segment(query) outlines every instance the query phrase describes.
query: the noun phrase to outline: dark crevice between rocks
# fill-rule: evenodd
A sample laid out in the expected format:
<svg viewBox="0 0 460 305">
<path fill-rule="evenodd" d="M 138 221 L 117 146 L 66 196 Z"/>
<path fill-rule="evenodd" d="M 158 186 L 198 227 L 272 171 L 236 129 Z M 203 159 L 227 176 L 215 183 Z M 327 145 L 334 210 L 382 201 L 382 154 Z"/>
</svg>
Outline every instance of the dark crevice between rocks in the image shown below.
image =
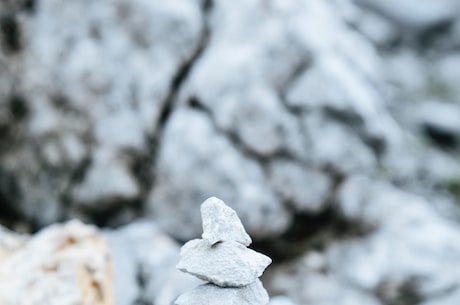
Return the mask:
<svg viewBox="0 0 460 305">
<path fill-rule="evenodd" d="M 135 305 L 154 305 L 150 295 L 146 294 L 147 284 L 148 286 L 148 280 L 151 276 L 148 271 L 144 268 L 142 263 L 138 263 L 136 271 L 136 280 L 137 286 L 140 292 L 140 293 L 137 298 L 134 302 Z"/>
<path fill-rule="evenodd" d="M 132 153 L 133 158 L 130 164 L 130 171 L 134 176 L 140 188 L 140 192 L 142 197 L 146 197 L 146 195 L 151 188 L 151 184 L 153 180 L 153 174 L 151 170 L 152 168 L 152 160 L 151 155 L 143 153 L 142 154 L 136 153 Z M 152 148 L 153 142 L 151 139 L 147 139 L 149 148 Z"/>
<path fill-rule="evenodd" d="M 0 224 L 14 231 L 24 231 L 29 232 L 31 229 L 29 222 L 19 208 L 20 196 L 19 188 L 13 176 L 4 171 L 0 169 Z"/>
<path fill-rule="evenodd" d="M 321 211 L 316 213 L 298 212 L 292 210 L 293 218 L 292 224 L 282 235 L 272 239 L 260 240 L 255 240 L 251 247 L 257 251 L 265 253 L 271 257 L 276 264 L 292 260 L 303 255 L 309 251 L 323 251 L 328 244 L 335 241 L 358 238 L 363 237 L 371 233 L 374 229 L 359 220 L 346 218 L 334 202 L 336 193 L 345 178 L 341 175 L 336 173 L 331 173 L 334 182 L 328 197 L 325 201 L 327 206 Z M 289 203 L 284 204 L 289 208 Z"/>
<path fill-rule="evenodd" d="M 39 0 L 23 0 L 21 5 L 24 11 L 25 11 L 29 13 L 34 13 L 36 11 L 37 7 L 37 1 Z"/>
<path fill-rule="evenodd" d="M 429 124 L 425 124 L 422 128 L 422 132 L 426 138 L 428 138 L 432 143 L 445 150 L 451 150 L 459 147 L 459 139 L 456 134 L 449 130 L 443 129 L 436 126 L 433 126 Z"/>
<path fill-rule="evenodd" d="M 390 22 L 398 30 L 399 34 L 397 39 L 398 41 L 397 48 L 404 46 L 408 46 L 422 53 L 429 52 L 434 49 L 438 49 L 440 45 L 438 42 L 439 38 L 450 33 L 455 24 L 456 18 L 455 14 L 445 17 L 434 22 L 428 23 L 424 25 L 416 25 L 409 23 L 406 21 L 399 20 L 384 10 L 368 1 L 366 2 L 361 1 L 357 4 L 362 8 L 373 12 Z"/>
<path fill-rule="evenodd" d="M 191 96 L 188 100 L 186 104 L 188 106 L 207 115 L 212 123 L 216 131 L 224 137 L 231 142 L 232 146 L 236 148 L 242 155 L 249 159 L 254 161 L 260 165 L 264 171 L 268 170 L 269 165 L 274 159 L 291 160 L 302 162 L 301 160 L 297 160 L 297 157 L 293 153 L 289 151 L 284 147 L 268 155 L 263 155 L 253 150 L 245 144 L 238 134 L 234 131 L 224 130 L 218 126 L 214 118 L 212 111 L 205 106 L 196 96 Z"/>
<path fill-rule="evenodd" d="M 402 34 L 403 29 L 399 30 L 397 36 L 396 34 L 391 37 L 387 38 L 387 40 L 383 42 L 379 41 L 377 42 L 371 37 L 363 31 L 359 24 L 353 21 L 351 22 L 348 21 L 347 24 L 349 28 L 355 32 L 360 34 L 364 39 L 369 41 L 376 46 L 378 52 L 384 53 L 393 53 L 400 49 L 404 44 L 404 38 Z"/>
<path fill-rule="evenodd" d="M 21 30 L 19 22 L 18 22 L 16 14 L 12 12 L 12 13 L 0 15 L 0 39 L 1 45 L 3 49 L 6 54 L 13 54 L 18 52 L 22 49 L 22 45 Z"/>
<path fill-rule="evenodd" d="M 28 104 L 24 97 L 22 95 L 18 94 L 13 94 L 10 98 L 8 102 L 10 113 L 12 117 L 15 121 L 21 121 L 25 119 L 28 115 L 29 113 Z"/>
<path fill-rule="evenodd" d="M 324 108 L 324 113 L 329 117 L 332 119 L 336 120 L 345 124 L 349 126 L 353 129 L 357 129 L 358 130 L 364 127 L 364 121 L 363 119 L 360 115 L 353 111 L 346 109 L 337 109 L 332 107 L 326 106 Z"/>
<path fill-rule="evenodd" d="M 70 177 L 68 181 L 67 186 L 60 196 L 59 198 L 61 203 L 64 208 L 64 210 L 69 211 L 71 208 L 72 204 L 71 191 L 71 187 L 78 184 L 82 182 L 88 171 L 92 163 L 92 158 L 88 155 L 82 159 L 78 165 L 74 167 L 71 171 Z M 62 215 L 62 219 L 59 220 L 63 221 L 68 218 L 68 215 Z"/>
<path fill-rule="evenodd" d="M 134 162 L 133 171 L 137 178 L 142 183 L 147 184 L 149 190 L 155 183 L 154 173 L 145 174 L 145 167 L 151 172 L 151 168 L 157 168 L 158 153 L 161 146 L 161 142 L 163 138 L 163 134 L 167 124 L 175 108 L 178 101 L 178 95 L 180 91 L 194 67 L 201 57 L 208 46 L 211 35 L 210 17 L 214 4 L 214 0 L 206 0 L 202 2 L 203 22 L 203 27 L 201 35 L 196 47 L 189 58 L 178 69 L 172 79 L 168 93 L 165 99 L 164 106 L 161 111 L 159 116 L 159 120 L 156 133 L 152 135 L 148 136 L 149 150 L 146 158 L 140 158 L 138 162 Z M 145 192 L 143 200 L 145 202 L 146 193 Z"/>
<path fill-rule="evenodd" d="M 160 129 L 165 126 L 177 102 L 177 96 L 183 84 L 184 84 L 195 64 L 199 59 L 208 45 L 211 34 L 211 30 L 209 22 L 209 18 L 213 5 L 213 1 L 207 0 L 202 5 L 204 23 L 201 36 L 196 48 L 189 59 L 182 64 L 177 71 L 172 80 L 168 94 L 165 100 L 165 105 L 162 110 L 159 117 L 159 125 Z"/>
<path fill-rule="evenodd" d="M 60 92 L 55 92 L 50 96 L 50 100 L 53 106 L 65 113 L 71 113 L 77 115 L 83 114 L 81 112 L 81 111 L 72 106 L 72 104 L 69 99 L 64 93 Z"/>
<path fill-rule="evenodd" d="M 438 22 L 430 26 L 425 28 L 419 32 L 416 36 L 418 49 L 424 50 L 428 50 L 432 48 L 436 48 L 439 43 L 439 39 L 449 33 L 453 27 L 455 21 L 452 19 L 445 19 Z"/>
<path fill-rule="evenodd" d="M 99 227 L 106 228 L 110 228 L 114 229 L 130 223 L 142 215 L 139 211 L 143 211 L 143 203 L 140 199 L 128 200 L 121 198 L 112 198 L 105 201 L 98 202 L 96 209 L 92 207 L 84 207 L 80 206 L 75 208 L 79 213 L 84 215 L 86 220 L 90 223 L 94 224 Z"/>
<path fill-rule="evenodd" d="M 323 251 L 328 244 L 334 241 L 359 237 L 367 235 L 372 230 L 360 222 L 352 221 L 346 218 L 336 209 L 331 206 L 316 214 L 304 213 L 298 213 L 294 215 L 291 227 L 277 239 L 263 240 L 255 240 L 251 248 L 263 253 L 267 253 L 273 260 L 276 264 L 296 258 L 311 250 L 319 251 Z"/>
<path fill-rule="evenodd" d="M 357 134 L 363 143 L 367 145 L 372 151 L 379 161 L 384 154 L 387 148 L 387 144 L 384 138 L 380 136 L 376 135 L 370 134 L 366 130 L 365 126 L 365 122 L 362 117 L 358 114 L 352 111 L 343 110 L 339 110 L 331 107 L 325 107 L 324 110 L 325 114 L 334 120 L 340 122 Z"/>
<path fill-rule="evenodd" d="M 225 138 L 231 142 L 232 146 L 236 148 L 244 156 L 260 164 L 265 168 L 268 164 L 269 160 L 275 156 L 272 155 L 268 156 L 264 156 L 257 153 L 253 151 L 244 143 L 236 132 L 232 131 L 224 130 L 218 126 L 214 118 L 212 111 L 205 106 L 196 96 L 191 96 L 187 102 L 188 106 L 207 115 L 212 123 L 215 130 Z"/>
<path fill-rule="evenodd" d="M 146 152 L 126 152 L 129 156 L 130 170 L 134 176 L 141 190 L 139 198 L 128 200 L 121 198 L 112 198 L 97 203 L 97 209 L 90 206 L 86 207 L 81 205 L 76 205 L 72 198 L 70 188 L 74 185 L 79 184 L 84 178 L 91 165 L 92 161 L 89 156 L 76 166 L 69 180 L 68 187 L 63 193 L 61 197 L 61 201 L 68 211 L 73 211 L 81 215 L 88 221 L 100 227 L 107 227 L 114 228 L 128 223 L 134 219 L 144 214 L 146 199 L 151 188 L 154 183 L 154 174 L 151 169 L 154 165 L 158 150 L 161 145 L 162 132 L 176 104 L 177 95 L 188 76 L 194 65 L 206 48 L 210 34 L 210 29 L 208 23 L 208 15 L 212 7 L 212 1 L 204 1 L 203 6 L 204 17 L 205 23 L 203 32 L 195 50 L 187 61 L 184 62 L 178 69 L 171 82 L 169 92 L 165 100 L 164 105 L 159 117 L 158 129 L 157 134 L 147 135 L 145 140 L 148 148 Z M 52 101 L 56 107 L 65 111 L 77 114 L 76 110 L 72 108 L 66 96 L 59 93 L 52 97 Z M 133 103 L 135 103 L 136 96 L 133 94 Z M 93 142 L 93 139 L 88 139 L 88 143 Z M 64 220 L 71 215 L 64 215 Z"/>
<path fill-rule="evenodd" d="M 237 131 L 233 130 L 225 130 L 218 126 L 211 110 L 196 96 L 190 96 L 186 105 L 193 109 L 200 111 L 208 116 L 213 124 L 216 131 L 217 131 L 230 141 L 234 147 L 246 157 L 260 164 L 264 170 L 266 170 L 271 160 L 279 158 L 280 159 L 284 159 L 293 160 L 301 162 L 292 152 L 285 148 L 280 149 L 267 155 L 262 154 L 252 149 L 243 141 Z M 295 119 L 303 114 L 305 110 L 299 107 L 289 106 L 286 100 L 286 94 L 290 87 L 312 64 L 312 58 L 311 54 L 308 54 L 293 68 L 290 74 L 285 81 L 281 84 L 277 90 L 278 97 L 285 108 L 293 117 Z M 210 6 L 211 1 L 205 1 L 210 3 L 204 6 Z"/>
<path fill-rule="evenodd" d="M 388 279 L 376 287 L 374 293 L 381 302 L 386 305 L 416 305 L 421 303 L 424 301 L 424 297 L 419 293 L 418 284 L 416 279 L 406 279 L 405 281 Z"/>
<path fill-rule="evenodd" d="M 290 89 L 303 74 L 307 70 L 313 65 L 313 57 L 310 53 L 302 59 L 298 65 L 293 68 L 289 76 L 286 80 L 277 91 L 278 97 L 282 104 L 289 113 L 297 117 L 303 115 L 307 110 L 302 107 L 297 106 L 289 105 L 287 95 Z"/>
</svg>

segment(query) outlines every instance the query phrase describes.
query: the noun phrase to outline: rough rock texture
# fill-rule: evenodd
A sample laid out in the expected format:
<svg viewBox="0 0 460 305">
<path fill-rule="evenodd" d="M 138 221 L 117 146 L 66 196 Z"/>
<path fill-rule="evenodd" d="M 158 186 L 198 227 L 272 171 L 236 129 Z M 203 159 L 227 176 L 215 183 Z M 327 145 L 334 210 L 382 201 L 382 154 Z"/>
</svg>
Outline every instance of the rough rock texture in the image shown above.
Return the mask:
<svg viewBox="0 0 460 305">
<path fill-rule="evenodd" d="M 203 226 L 203 231 L 202 238 L 214 246 L 216 243 L 226 241 L 236 241 L 246 246 L 250 245 L 252 241 L 250 237 L 246 232 L 242 224 L 235 211 L 230 208 L 221 200 L 215 197 L 211 197 L 202 204 L 200 209 Z"/>
<path fill-rule="evenodd" d="M 313 213 L 318 212 L 325 208 L 332 187 L 333 181 L 329 175 L 321 171 L 299 165 L 298 163 L 290 161 L 281 160 L 275 161 L 269 166 L 269 176 L 272 187 L 280 194 L 283 200 L 290 203 L 296 212 L 303 213 L 301 212 Z"/>
<path fill-rule="evenodd" d="M 343 304 L 416 304 L 424 300 L 443 298 L 454 298 L 458 293 L 459 274 L 455 267 L 460 260 L 460 249 L 456 246 L 460 241 L 459 225 L 437 214 L 431 205 L 422 198 L 402 191 L 385 183 L 372 181 L 362 176 L 349 178 L 339 190 L 337 201 L 340 209 L 348 218 L 367 222 L 375 227 L 371 234 L 341 242 L 331 243 L 321 252 L 308 252 L 296 261 L 273 269 L 267 281 L 270 291 L 289 295 L 299 304 L 328 304 L 336 302 Z"/>
<path fill-rule="evenodd" d="M 179 105 L 166 125 L 155 169 L 156 183 L 148 202 L 153 215 L 157 215 L 167 231 L 183 239 L 189 239 L 198 235 L 198 213 L 188 213 L 186 217 L 178 217 L 169 207 L 173 205 L 175 210 L 194 210 L 190 205 L 214 194 L 232 203 L 251 235 L 261 238 L 283 233 L 291 223 L 292 217 L 287 211 L 290 205 L 280 205 L 279 187 L 272 187 L 267 178 L 265 160 L 289 159 L 295 166 L 333 177 L 358 171 L 373 173 L 376 169 L 378 156 L 392 140 L 398 136 L 398 128 L 386 109 L 380 90 L 382 83 L 379 74 L 381 62 L 371 44 L 356 32 L 348 29 L 332 5 L 326 1 L 303 1 L 283 3 L 279 1 L 251 1 L 236 5 L 233 1 L 217 1 L 211 11 L 209 25 L 211 29 L 208 45 L 190 72 L 179 95 Z M 313 199 L 317 202 L 299 203 L 300 210 L 308 210 L 311 203 L 313 210 L 322 210 L 322 198 Z M 178 232 L 179 224 L 189 222 L 196 231 Z M 319 28 L 324 29 L 325 33 L 317 34 Z"/>
<path fill-rule="evenodd" d="M 6 305 L 29 304 L 81 304 L 110 305 L 114 304 L 112 283 L 113 279 L 113 273 L 108 246 L 105 240 L 93 227 L 84 225 L 76 220 L 62 225 L 54 225 L 25 240 L 19 237 L 14 241 L 12 236 L 0 234 L 2 249 L 0 259 L 0 303 Z M 2 252 L 6 247 L 9 253 Z"/>
<path fill-rule="evenodd" d="M 271 262 L 271 258 L 247 248 L 239 243 L 234 241 L 224 241 L 212 246 L 207 240 L 196 239 L 188 242 L 181 248 L 181 258 L 177 266 L 178 269 L 196 276 L 201 279 L 208 281 L 223 287 L 238 287 L 245 286 L 255 281 L 263 272 Z"/>
<path fill-rule="evenodd" d="M 236 287 L 223 289 L 210 283 L 202 285 L 189 292 L 184 293 L 175 301 L 175 305 L 191 305 L 189 304 L 210 305 L 218 304 L 227 305 L 239 305 L 243 304 L 260 305 L 266 305 L 269 299 L 268 295 L 265 289 L 264 289 L 259 279 L 248 285 L 243 287 L 237 288 Z"/>
<path fill-rule="evenodd" d="M 171 116 L 165 128 L 157 162 L 155 184 L 149 196 L 149 212 L 167 232 L 183 240 L 190 239 L 201 235 L 201 223 L 198 202 L 202 202 L 207 198 L 214 195 L 230 203 L 232 208 L 236 210 L 241 218 L 243 223 L 250 233 L 261 236 L 266 236 L 286 229 L 290 222 L 290 217 L 285 207 L 279 204 L 264 175 L 262 167 L 255 161 L 243 155 L 232 143 L 229 139 L 215 129 L 210 117 L 203 112 L 187 108 L 178 108 Z"/>
<path fill-rule="evenodd" d="M 199 1 L 178 0 L 163 2 L 117 0 L 109 3 L 95 2 L 90 4 L 82 0 L 69 3 L 50 0 L 30 1 L 32 7 L 24 7 L 21 0 L 1 10 L 2 29 L 14 37 L 4 37 L 0 54 L 0 77 L 7 80 L 0 91 L 2 126 L 2 148 L 0 156 L 0 170 L 3 182 L 0 191 L 5 197 L 5 203 L 16 213 L 40 226 L 74 215 L 91 219 L 91 212 L 108 212 L 133 203 L 141 197 L 146 177 L 136 168 L 139 161 L 152 154 L 149 142 L 156 134 L 166 108 L 176 75 L 190 59 L 198 47 L 203 25 Z M 8 43 L 18 44 L 7 53 L 5 48 L 11 48 Z"/>
</svg>

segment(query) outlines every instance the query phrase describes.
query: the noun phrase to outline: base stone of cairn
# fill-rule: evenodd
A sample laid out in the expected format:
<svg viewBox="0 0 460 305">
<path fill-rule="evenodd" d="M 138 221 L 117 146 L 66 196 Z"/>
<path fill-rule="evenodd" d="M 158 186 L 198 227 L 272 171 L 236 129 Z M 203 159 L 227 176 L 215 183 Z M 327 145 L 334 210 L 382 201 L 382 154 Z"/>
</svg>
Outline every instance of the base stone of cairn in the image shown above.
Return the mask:
<svg viewBox="0 0 460 305">
<path fill-rule="evenodd" d="M 183 294 L 175 301 L 175 305 L 211 305 L 215 304 L 226 305 L 266 305 L 269 301 L 268 295 L 259 278 L 267 267 L 272 261 L 269 257 L 247 248 L 252 242 L 236 213 L 221 200 L 212 196 L 201 205 L 201 215 L 203 223 L 203 230 L 202 239 L 195 239 L 188 242 L 182 247 L 180 260 L 177 266 L 179 270 L 188 273 L 209 282 Z"/>
</svg>

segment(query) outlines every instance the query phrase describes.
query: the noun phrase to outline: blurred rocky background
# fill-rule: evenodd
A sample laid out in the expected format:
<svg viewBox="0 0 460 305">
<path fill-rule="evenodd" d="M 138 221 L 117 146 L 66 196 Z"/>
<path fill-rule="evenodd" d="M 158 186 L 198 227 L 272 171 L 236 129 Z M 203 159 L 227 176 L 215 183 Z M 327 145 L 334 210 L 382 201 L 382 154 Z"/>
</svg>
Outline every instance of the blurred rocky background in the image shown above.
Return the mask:
<svg viewBox="0 0 460 305">
<path fill-rule="evenodd" d="M 194 279 L 175 270 L 181 244 L 201 234 L 199 206 L 208 196 L 220 197 L 237 211 L 254 242 L 252 246 L 275 260 L 262 279 L 276 305 L 456 305 L 460 304 L 460 7 L 458 0 L 112 0 L 0 0 L 0 224 L 0 304 L 45 304 L 168 305 L 182 292 L 198 285 Z"/>
</svg>

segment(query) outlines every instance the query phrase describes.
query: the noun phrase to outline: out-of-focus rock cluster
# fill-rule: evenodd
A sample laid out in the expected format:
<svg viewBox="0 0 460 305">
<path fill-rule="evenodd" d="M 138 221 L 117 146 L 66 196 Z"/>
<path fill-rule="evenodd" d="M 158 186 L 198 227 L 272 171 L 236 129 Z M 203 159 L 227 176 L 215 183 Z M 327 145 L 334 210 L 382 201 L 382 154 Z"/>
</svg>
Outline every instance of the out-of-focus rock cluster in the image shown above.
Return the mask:
<svg viewBox="0 0 460 305">
<path fill-rule="evenodd" d="M 0 2 L 0 223 L 20 233 L 34 232 L 53 223 L 78 218 L 101 228 L 88 228 L 76 223 L 46 228 L 32 236 L 0 230 L 0 303 L 20 304 L 26 293 L 49 300 L 47 283 L 56 283 L 60 305 L 83 299 L 110 305 L 112 295 L 117 305 L 170 304 L 178 295 L 196 286 L 197 282 L 175 270 L 181 243 L 201 235 L 199 203 L 212 195 L 224 199 L 235 210 L 254 241 L 253 246 L 274 258 L 273 266 L 263 278 L 271 298 L 270 304 L 457 305 L 460 295 L 460 164 L 460 6 L 456 0 L 397 1 L 357 0 L 171 0 L 167 1 L 125 0 L 104 1 L 8 0 Z M 67 237 L 76 243 L 61 249 Z"/>
</svg>

